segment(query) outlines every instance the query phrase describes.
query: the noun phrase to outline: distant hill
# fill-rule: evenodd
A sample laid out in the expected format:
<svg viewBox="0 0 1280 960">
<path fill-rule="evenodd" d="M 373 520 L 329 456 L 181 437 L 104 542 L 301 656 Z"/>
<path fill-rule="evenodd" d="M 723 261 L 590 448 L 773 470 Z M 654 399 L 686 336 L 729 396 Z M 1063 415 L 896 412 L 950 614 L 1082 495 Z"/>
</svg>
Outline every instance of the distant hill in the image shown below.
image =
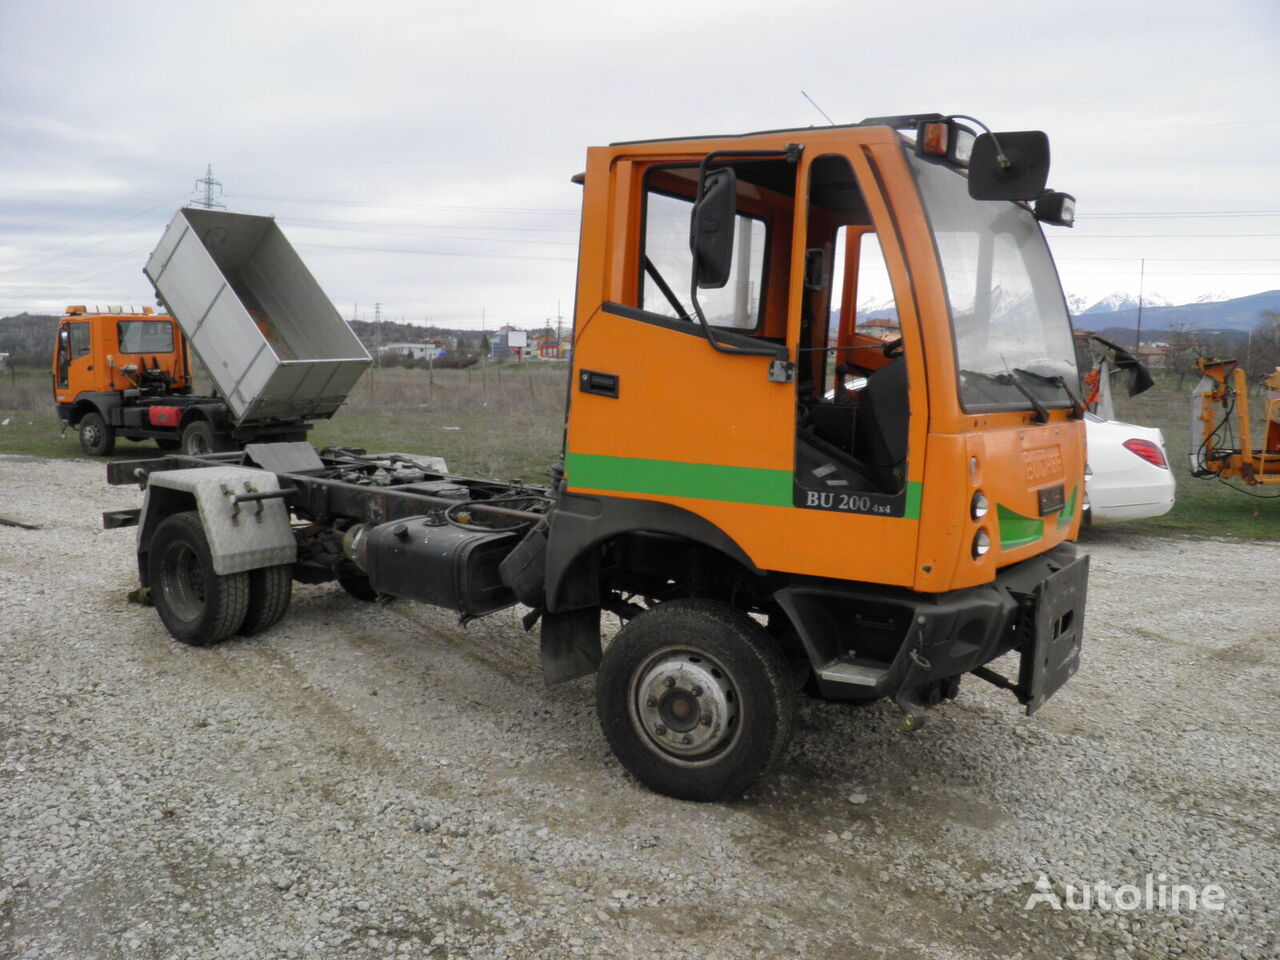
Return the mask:
<svg viewBox="0 0 1280 960">
<path fill-rule="evenodd" d="M 53 343 L 59 316 L 33 315 L 25 313 L 0 319 L 0 353 L 9 353 L 15 363 L 26 365 L 51 363 Z"/>
</svg>

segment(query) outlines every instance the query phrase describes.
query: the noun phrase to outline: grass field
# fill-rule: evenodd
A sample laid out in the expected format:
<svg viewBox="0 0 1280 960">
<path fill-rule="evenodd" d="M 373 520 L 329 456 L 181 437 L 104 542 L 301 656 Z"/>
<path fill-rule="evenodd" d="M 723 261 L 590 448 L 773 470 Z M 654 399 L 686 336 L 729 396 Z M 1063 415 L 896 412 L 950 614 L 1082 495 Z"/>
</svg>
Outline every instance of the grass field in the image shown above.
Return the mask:
<svg viewBox="0 0 1280 960">
<path fill-rule="evenodd" d="M 332 419 L 318 422 L 310 434 L 313 444 L 360 446 L 372 451 L 395 451 L 443 456 L 452 471 L 482 477 L 540 479 L 559 456 L 568 365 L 560 362 L 540 361 L 519 364 L 497 364 L 460 370 L 372 369 L 365 374 L 347 402 Z M 74 430 L 59 437 L 60 425 L 54 414 L 48 372 L 21 370 L 0 376 L 0 452 L 69 458 L 84 457 Z M 156 454 L 155 443 L 118 440 L 113 459 L 132 459 Z"/>
<path fill-rule="evenodd" d="M 352 445 L 375 451 L 391 450 L 442 456 L 454 472 L 481 477 L 543 479 L 561 450 L 567 364 L 541 361 L 450 370 L 377 369 L 368 372 L 337 416 L 317 424 L 310 437 L 315 445 Z M 1190 378 L 1180 387 L 1176 376 L 1158 377 L 1155 388 L 1136 398 L 1116 398 L 1118 417 L 1162 429 L 1177 485 L 1177 504 L 1166 517 L 1125 525 L 1135 532 L 1280 540 L 1280 499 L 1266 500 L 1248 496 L 1214 480 L 1194 480 L 1187 469 Z M 71 458 L 84 457 L 74 431 L 59 438 L 59 423 L 53 415 L 48 372 L 21 370 L 0 375 L 0 452 Z M 153 443 L 118 441 L 115 458 L 126 459 L 155 455 Z"/>
</svg>

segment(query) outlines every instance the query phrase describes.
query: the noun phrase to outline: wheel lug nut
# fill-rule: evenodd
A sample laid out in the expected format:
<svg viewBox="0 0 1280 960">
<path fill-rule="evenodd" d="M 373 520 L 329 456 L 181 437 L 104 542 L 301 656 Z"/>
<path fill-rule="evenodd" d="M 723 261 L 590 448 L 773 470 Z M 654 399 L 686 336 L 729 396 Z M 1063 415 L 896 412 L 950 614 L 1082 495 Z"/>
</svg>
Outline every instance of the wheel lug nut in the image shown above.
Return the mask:
<svg viewBox="0 0 1280 960">
<path fill-rule="evenodd" d="M 663 684 L 666 688 L 670 688 L 674 687 L 676 682 L 674 677 L 668 676 L 663 680 Z"/>
<path fill-rule="evenodd" d="M 703 695 L 703 689 L 700 685 L 696 685 L 691 688 L 691 694 L 695 697 L 699 697 Z"/>
<path fill-rule="evenodd" d="M 692 737 L 686 735 L 681 738 L 681 743 L 684 745 L 692 745 Z"/>
<path fill-rule="evenodd" d="M 712 716 L 708 713 L 703 713 L 700 717 L 700 721 L 701 725 L 706 726 L 710 726 L 712 722 Z"/>
<path fill-rule="evenodd" d="M 660 736 L 664 736 L 667 732 L 667 728 L 663 725 L 660 724 L 655 727 L 655 733 Z"/>
<path fill-rule="evenodd" d="M 657 699 L 651 696 L 646 698 L 646 707 L 653 708 L 657 706 Z"/>
</svg>

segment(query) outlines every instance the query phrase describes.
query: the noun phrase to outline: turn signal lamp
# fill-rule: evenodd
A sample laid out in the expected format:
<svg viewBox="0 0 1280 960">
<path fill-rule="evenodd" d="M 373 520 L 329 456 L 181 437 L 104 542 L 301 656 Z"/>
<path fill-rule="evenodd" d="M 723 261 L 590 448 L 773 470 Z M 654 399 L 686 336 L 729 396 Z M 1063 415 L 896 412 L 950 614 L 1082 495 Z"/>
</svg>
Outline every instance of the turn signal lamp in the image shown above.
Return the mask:
<svg viewBox="0 0 1280 960">
<path fill-rule="evenodd" d="M 941 157 L 959 166 L 967 166 L 970 160 L 975 139 L 974 133 L 952 120 L 939 120 L 922 122 L 917 129 L 917 152 L 923 155 Z"/>
</svg>

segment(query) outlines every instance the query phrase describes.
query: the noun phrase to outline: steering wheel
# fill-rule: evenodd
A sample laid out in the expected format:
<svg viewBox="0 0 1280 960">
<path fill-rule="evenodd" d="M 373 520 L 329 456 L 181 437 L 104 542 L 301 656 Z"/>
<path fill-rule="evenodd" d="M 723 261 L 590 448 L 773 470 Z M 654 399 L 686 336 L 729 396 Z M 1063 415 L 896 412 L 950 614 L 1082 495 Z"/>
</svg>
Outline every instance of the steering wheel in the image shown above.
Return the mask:
<svg viewBox="0 0 1280 960">
<path fill-rule="evenodd" d="M 896 359 L 902 357 L 904 353 L 903 344 L 903 339 L 900 337 L 885 344 L 882 349 L 884 356 L 890 359 Z"/>
</svg>

